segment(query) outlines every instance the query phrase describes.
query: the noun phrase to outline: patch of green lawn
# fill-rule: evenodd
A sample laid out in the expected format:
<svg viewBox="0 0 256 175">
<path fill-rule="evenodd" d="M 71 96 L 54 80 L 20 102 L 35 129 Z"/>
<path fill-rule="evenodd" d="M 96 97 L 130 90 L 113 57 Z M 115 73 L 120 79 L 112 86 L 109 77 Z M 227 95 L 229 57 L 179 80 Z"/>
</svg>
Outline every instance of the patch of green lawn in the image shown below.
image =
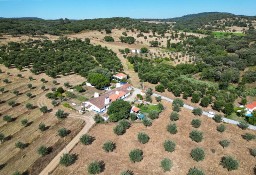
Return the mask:
<svg viewBox="0 0 256 175">
<path fill-rule="evenodd" d="M 139 107 L 141 112 L 144 113 L 149 113 L 151 111 L 156 111 L 161 112 L 161 111 L 158 107 L 158 105 L 144 105 Z"/>
<path fill-rule="evenodd" d="M 212 32 L 215 38 L 220 38 L 231 37 L 231 35 L 240 36 L 245 36 L 245 34 L 237 32 L 219 32 L 215 31 L 217 32 Z"/>
</svg>

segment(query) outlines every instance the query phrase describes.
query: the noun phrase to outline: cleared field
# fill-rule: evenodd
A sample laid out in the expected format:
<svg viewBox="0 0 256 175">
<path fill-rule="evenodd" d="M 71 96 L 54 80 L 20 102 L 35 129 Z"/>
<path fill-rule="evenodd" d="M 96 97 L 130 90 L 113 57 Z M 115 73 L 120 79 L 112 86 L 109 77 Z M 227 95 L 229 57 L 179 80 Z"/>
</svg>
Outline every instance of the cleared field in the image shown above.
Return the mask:
<svg viewBox="0 0 256 175">
<path fill-rule="evenodd" d="M 190 111 L 183 109 L 180 113 L 180 119 L 175 122 L 178 129 L 178 133 L 173 135 L 167 132 L 167 126 L 170 122 L 169 116 L 172 111 L 170 103 L 163 103 L 167 109 L 160 115 L 160 118 L 154 121 L 152 126 L 147 128 L 142 123 L 133 123 L 123 136 L 118 136 L 114 134 L 113 129 L 116 124 L 103 124 L 95 126 L 89 133 L 91 136 L 95 137 L 95 141 L 90 145 L 85 146 L 80 143 L 73 149 L 72 153 L 78 155 L 78 160 L 72 165 L 68 167 L 59 166 L 54 172 L 55 175 L 66 174 L 88 174 L 88 165 L 95 160 L 104 161 L 105 165 L 105 168 L 102 174 L 119 174 L 125 170 L 131 170 L 137 175 L 145 174 L 149 175 L 168 174 L 176 174 L 183 175 L 187 174 L 190 168 L 195 167 L 203 170 L 205 174 L 209 175 L 213 174 L 238 175 L 245 174 L 252 175 L 254 174 L 255 158 L 249 154 L 249 149 L 255 147 L 255 140 L 249 142 L 243 139 L 241 135 L 248 133 L 256 134 L 256 131 L 246 130 L 241 130 L 236 126 L 225 124 L 226 128 L 226 132 L 220 133 L 215 129 L 219 125 L 212 120 L 203 116 L 199 117 L 194 116 Z M 199 143 L 192 141 L 189 137 L 189 133 L 194 129 L 191 125 L 191 121 L 196 118 L 200 119 L 202 123 L 198 130 L 203 132 L 203 141 Z M 232 156 L 239 161 L 239 166 L 238 170 L 228 171 L 220 165 L 221 158 L 226 155 Z M 132 150 L 137 148 L 143 150 L 143 161 L 136 163 L 132 163 L 129 159 L 129 152 Z M 205 160 L 197 162 L 192 159 L 190 155 L 191 150 L 197 147 L 203 148 L 205 152 Z M 170 172 L 164 173 L 159 163 L 165 158 L 172 159 L 173 165 Z M 163 146 L 164 140 L 173 140 L 176 144 L 175 152 L 170 153 L 165 151 Z M 106 153 L 102 148 L 103 144 L 109 140 L 116 143 L 116 149 L 110 153 Z M 148 143 L 142 145 L 137 139 L 137 134 L 140 132 L 144 132 L 149 135 L 150 139 Z M 224 139 L 230 140 L 230 146 L 224 149 L 218 142 Z"/>
<path fill-rule="evenodd" d="M 64 120 L 59 120 L 55 115 L 56 110 L 63 106 L 52 108 L 51 101 L 44 97 L 47 92 L 40 88 L 44 85 L 48 88 L 55 87 L 52 83 L 52 79 L 44 75 L 34 75 L 28 71 L 21 72 L 16 69 L 8 69 L 1 65 L 0 68 L 4 72 L 0 74 L 0 87 L 4 87 L 4 92 L 0 94 L 1 101 L 0 108 L 0 132 L 6 137 L 5 141 L 0 144 L 1 157 L 0 158 L 0 175 L 10 175 L 17 171 L 24 173 L 37 175 L 58 153 L 58 152 L 62 150 L 82 128 L 86 124 L 83 120 L 76 118 L 68 118 Z M 60 77 L 57 81 L 59 80 L 60 86 L 69 79 L 70 84 L 74 85 L 82 83 L 83 77 L 72 75 L 69 77 Z M 43 157 L 40 156 L 37 151 L 40 146 L 46 146 L 51 150 L 49 154 Z M 64 139 L 57 135 L 60 128 L 66 128 L 72 132 Z M 52 112 L 44 114 L 39 109 L 40 104 L 43 105 L 47 105 Z M 21 149 L 18 148 L 14 145 L 19 141 L 27 144 L 27 148 Z M 47 126 L 47 130 L 43 132 L 39 130 L 39 123 L 43 123 Z M 14 120 L 11 122 L 7 122 L 2 119 L 7 115 L 11 116 Z M 28 126 L 23 126 L 21 122 L 26 118 L 28 121 Z M 7 104 L 11 101 L 15 101 L 17 105 L 13 107 Z M 33 109 L 27 109 L 26 104 L 31 103 L 34 107 Z M 46 83 L 40 82 L 41 78 L 45 78 L 48 82 Z M 4 83 L 3 79 L 8 79 L 11 83 Z M 34 87 L 30 89 L 27 85 L 31 83 Z M 33 76 L 34 80 L 30 81 L 28 77 Z M 28 98 L 27 93 L 31 93 L 32 97 Z M 18 95 L 14 94 L 13 91 L 19 91 Z M 22 74 L 22 78 L 18 77 L 17 74 Z M 68 112 L 72 114 L 72 111 Z"/>
<path fill-rule="evenodd" d="M 214 37 L 218 38 L 222 38 L 229 37 L 232 35 L 239 36 L 245 36 L 245 34 L 244 33 L 236 32 L 219 32 L 215 31 L 217 32 L 212 32 L 214 36 Z"/>
</svg>

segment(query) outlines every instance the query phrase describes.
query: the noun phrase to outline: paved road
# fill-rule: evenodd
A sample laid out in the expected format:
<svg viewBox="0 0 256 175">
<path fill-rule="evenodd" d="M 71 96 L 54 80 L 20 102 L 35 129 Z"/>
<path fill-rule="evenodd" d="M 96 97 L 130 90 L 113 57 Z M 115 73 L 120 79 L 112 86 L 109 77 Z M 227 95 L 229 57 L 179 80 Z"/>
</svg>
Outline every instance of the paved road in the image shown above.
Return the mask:
<svg viewBox="0 0 256 175">
<path fill-rule="evenodd" d="M 235 125 L 237 125 L 240 123 L 237 121 L 226 118 L 223 118 L 223 122 Z M 162 99 L 172 103 L 173 101 L 173 99 L 167 97 L 154 93 L 153 96 L 161 96 Z M 210 118 L 213 118 L 213 115 L 206 111 L 203 111 L 203 115 L 204 115 Z M 186 104 L 185 103 L 183 107 L 187 109 L 192 110 L 194 109 L 194 107 Z M 256 130 L 256 126 L 250 125 L 249 124 L 249 129 Z M 139 89 L 136 88 L 137 92 Z"/>
</svg>

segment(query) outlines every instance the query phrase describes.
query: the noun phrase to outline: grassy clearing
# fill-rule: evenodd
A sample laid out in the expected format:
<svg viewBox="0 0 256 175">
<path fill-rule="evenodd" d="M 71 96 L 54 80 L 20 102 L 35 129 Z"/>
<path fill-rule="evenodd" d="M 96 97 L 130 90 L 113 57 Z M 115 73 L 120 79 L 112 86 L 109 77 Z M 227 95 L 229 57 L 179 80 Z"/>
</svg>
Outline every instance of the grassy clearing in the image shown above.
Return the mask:
<svg viewBox="0 0 256 175">
<path fill-rule="evenodd" d="M 142 105 L 144 106 L 139 106 L 139 108 L 140 108 L 142 113 L 148 113 L 152 111 L 156 111 L 161 112 L 161 111 L 158 106 L 159 105 Z"/>
<path fill-rule="evenodd" d="M 232 35 L 239 36 L 245 36 L 245 34 L 236 32 L 212 32 L 212 34 L 213 34 L 215 38 L 222 38 L 231 37 Z"/>
</svg>

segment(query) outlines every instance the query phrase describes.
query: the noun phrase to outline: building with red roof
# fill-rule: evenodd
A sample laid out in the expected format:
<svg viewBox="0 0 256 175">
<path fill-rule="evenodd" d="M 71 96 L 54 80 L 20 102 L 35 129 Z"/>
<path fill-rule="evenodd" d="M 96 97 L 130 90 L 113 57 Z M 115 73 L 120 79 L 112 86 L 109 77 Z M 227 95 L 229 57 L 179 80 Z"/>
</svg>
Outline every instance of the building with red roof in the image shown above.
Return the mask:
<svg viewBox="0 0 256 175">
<path fill-rule="evenodd" d="M 256 101 L 254 102 L 253 102 L 249 104 L 246 105 L 247 110 L 251 112 L 255 110 L 256 110 Z"/>
<path fill-rule="evenodd" d="M 117 73 L 119 74 L 113 75 L 113 79 L 114 78 L 119 80 L 126 79 L 128 78 L 126 74 L 122 73 Z"/>
</svg>

